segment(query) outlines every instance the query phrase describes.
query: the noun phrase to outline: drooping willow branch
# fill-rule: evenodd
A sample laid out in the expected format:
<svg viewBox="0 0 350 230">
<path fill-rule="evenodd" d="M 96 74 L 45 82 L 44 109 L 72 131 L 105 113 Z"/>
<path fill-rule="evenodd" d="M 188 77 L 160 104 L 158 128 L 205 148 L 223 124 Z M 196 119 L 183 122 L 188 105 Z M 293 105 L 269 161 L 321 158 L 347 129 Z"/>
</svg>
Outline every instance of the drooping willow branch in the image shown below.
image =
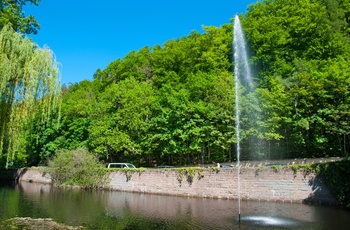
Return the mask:
<svg viewBox="0 0 350 230">
<path fill-rule="evenodd" d="M 40 48 L 32 41 L 21 34 L 17 33 L 9 26 L 5 26 L 0 33 L 0 155 L 0 159 L 6 157 L 6 168 L 9 162 L 15 161 L 18 156 L 25 155 L 26 137 L 26 133 L 31 127 L 31 123 L 37 113 L 41 115 L 42 119 L 46 119 L 54 113 L 59 115 L 61 97 L 60 80 L 60 74 L 57 63 L 52 51 L 48 47 Z"/>
</svg>

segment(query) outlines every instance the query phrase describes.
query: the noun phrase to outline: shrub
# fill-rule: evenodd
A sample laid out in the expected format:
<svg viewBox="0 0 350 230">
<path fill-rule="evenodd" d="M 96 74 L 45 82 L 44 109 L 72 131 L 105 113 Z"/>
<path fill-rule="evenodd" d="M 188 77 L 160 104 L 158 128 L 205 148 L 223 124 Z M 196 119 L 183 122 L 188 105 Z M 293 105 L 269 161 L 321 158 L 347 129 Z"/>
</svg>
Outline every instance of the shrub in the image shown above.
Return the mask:
<svg viewBox="0 0 350 230">
<path fill-rule="evenodd" d="M 331 191 L 335 197 L 341 204 L 343 206 L 350 209 L 350 180 L 349 182 L 350 174 L 350 160 L 342 160 L 344 161 L 330 162 L 319 166 L 319 174 L 324 182 Z"/>
<path fill-rule="evenodd" d="M 106 172 L 105 167 L 100 163 L 96 157 L 87 150 L 83 148 L 79 148 L 74 150 L 62 150 L 58 151 L 53 159 L 49 163 L 49 167 L 50 173 L 53 179 L 57 185 L 77 185 L 81 186 L 85 188 L 96 188 L 104 185 L 105 178 Z"/>
</svg>

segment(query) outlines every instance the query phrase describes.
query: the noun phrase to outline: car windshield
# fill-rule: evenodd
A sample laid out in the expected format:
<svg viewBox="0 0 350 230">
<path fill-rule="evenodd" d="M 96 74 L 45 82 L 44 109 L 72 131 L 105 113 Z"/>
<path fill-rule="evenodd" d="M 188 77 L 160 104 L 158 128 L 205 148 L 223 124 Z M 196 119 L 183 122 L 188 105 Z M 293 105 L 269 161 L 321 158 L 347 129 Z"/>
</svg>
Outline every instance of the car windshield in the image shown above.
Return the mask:
<svg viewBox="0 0 350 230">
<path fill-rule="evenodd" d="M 132 164 L 126 164 L 128 168 L 137 168 Z"/>
</svg>

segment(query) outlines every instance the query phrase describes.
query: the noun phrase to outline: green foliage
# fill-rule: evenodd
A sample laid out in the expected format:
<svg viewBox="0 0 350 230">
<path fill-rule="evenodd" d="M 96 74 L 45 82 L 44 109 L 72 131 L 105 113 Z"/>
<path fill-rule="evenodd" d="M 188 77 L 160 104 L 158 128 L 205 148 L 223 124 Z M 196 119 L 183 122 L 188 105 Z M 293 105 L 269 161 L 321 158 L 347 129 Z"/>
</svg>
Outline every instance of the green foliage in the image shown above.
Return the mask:
<svg viewBox="0 0 350 230">
<path fill-rule="evenodd" d="M 146 47 L 137 52 L 133 51 L 123 59 L 114 61 L 105 70 L 96 72 L 94 83 L 100 82 L 104 83 L 103 90 L 98 98 L 98 108 L 91 120 L 89 144 L 100 157 L 106 159 L 110 158 L 119 160 L 136 156 L 142 153 L 141 157 L 160 157 L 167 156 L 180 164 L 190 163 L 189 159 L 183 157 L 193 155 L 192 161 L 199 161 L 200 155 L 208 152 L 207 159 L 211 159 L 210 151 L 215 152 L 230 149 L 232 143 L 233 123 L 232 111 L 233 107 L 232 74 L 228 71 L 231 67 L 230 59 L 232 28 L 227 25 L 222 28 L 205 27 L 206 32 L 202 36 L 194 31 L 187 37 L 166 42 L 163 47 L 157 46 L 153 48 Z"/>
<path fill-rule="evenodd" d="M 255 176 L 259 176 L 260 172 L 264 169 L 265 169 L 265 166 L 261 165 L 256 169 L 255 174 Z"/>
<path fill-rule="evenodd" d="M 203 168 L 199 167 L 188 167 L 184 168 L 178 168 L 174 169 L 177 173 L 177 178 L 180 184 L 182 184 L 182 182 L 185 175 L 187 178 L 188 183 L 192 184 L 194 180 L 196 174 L 198 174 L 198 179 L 200 179 L 204 177 Z"/>
<path fill-rule="evenodd" d="M 350 208 L 350 183 L 348 179 L 350 176 L 350 159 L 345 159 L 341 161 L 322 163 L 313 164 L 315 163 L 305 164 L 295 164 L 283 166 L 271 166 L 272 170 L 277 173 L 283 169 L 289 170 L 291 169 L 295 174 L 301 173 L 305 176 L 311 174 L 315 174 L 326 186 L 330 191 L 342 207 Z M 258 176 L 261 171 L 267 167 L 261 166 L 255 170 L 255 175 Z"/>
<path fill-rule="evenodd" d="M 350 183 L 348 179 L 350 176 L 350 160 L 342 160 L 344 161 L 332 162 L 319 165 L 319 174 L 322 179 L 326 185 L 331 191 L 335 197 L 341 204 L 341 205 L 345 207 L 350 208 Z"/>
<path fill-rule="evenodd" d="M 211 166 L 213 167 L 209 167 L 209 172 L 211 173 L 216 172 L 214 173 L 219 173 L 220 172 L 220 168 L 216 166 Z"/>
<path fill-rule="evenodd" d="M 109 171 L 121 171 L 125 173 L 126 179 L 127 181 L 131 180 L 133 174 L 137 173 L 138 174 L 140 175 L 147 169 L 143 168 L 110 168 L 106 170 Z"/>
<path fill-rule="evenodd" d="M 295 175 L 300 172 L 304 173 L 304 175 L 307 175 L 311 173 L 319 173 L 319 164 L 291 164 L 293 165 L 289 165 L 285 166 L 285 168 L 290 169 L 292 169 Z"/>
<path fill-rule="evenodd" d="M 350 159 L 345 159 L 341 161 L 330 162 L 318 164 L 295 164 L 286 166 L 286 168 L 291 168 L 296 175 L 299 171 L 305 174 L 303 175 L 307 175 L 311 173 L 315 173 L 317 178 L 318 176 L 331 192 L 342 207 L 350 208 L 350 182 L 346 179 L 350 177 Z"/>
<path fill-rule="evenodd" d="M 41 49 L 29 39 L 17 33 L 7 25 L 0 31 L 0 128 L 0 163 L 10 167 L 23 166 L 27 165 L 28 156 L 26 149 L 36 135 L 33 131 L 33 127 L 41 125 L 46 126 L 49 120 L 59 122 L 61 97 L 61 92 L 59 78 L 59 71 L 52 51 L 46 48 Z M 51 127 L 58 124 L 52 123 Z"/>
<path fill-rule="evenodd" d="M 82 148 L 71 150 L 62 150 L 58 152 L 55 156 L 49 163 L 49 172 L 53 179 L 57 185 L 76 185 L 81 186 L 85 188 L 97 188 L 104 185 L 106 172 L 105 168 L 96 158 L 93 154 Z"/>
<path fill-rule="evenodd" d="M 93 119 L 89 128 L 90 137 L 89 138 L 90 145 L 101 158 L 118 160 L 125 156 L 132 155 L 139 155 L 141 151 L 140 146 L 140 139 L 142 138 L 147 125 L 147 121 L 150 115 L 150 106 L 153 101 L 153 93 L 152 86 L 146 82 L 138 82 L 133 78 L 129 78 L 122 81 L 109 85 L 104 92 L 99 95 L 98 101 L 96 108 L 92 114 Z"/>
<path fill-rule="evenodd" d="M 42 0 L 20 0 L 22 1 L 16 0 L 17 1 L 11 0 L 2 0 L 0 4 L 0 30 L 5 26 L 9 24 L 11 24 L 12 28 L 17 32 L 25 33 L 28 34 L 32 34 L 30 33 L 36 34 L 38 29 L 40 28 L 39 24 L 38 23 L 32 15 L 25 17 L 23 9 L 21 8 L 28 3 L 38 6 L 38 3 Z"/>
<path fill-rule="evenodd" d="M 264 135 L 268 142 L 269 148 L 269 154 L 272 158 L 295 157 L 313 157 L 348 156 L 349 142 L 349 133 L 347 129 L 348 113 L 345 114 L 339 111 L 347 111 L 349 86 L 345 79 L 349 79 L 349 60 L 350 48 L 348 10 L 344 6 L 349 3 L 342 1 L 304 1 L 264 0 L 251 5 L 242 23 L 251 47 L 254 53 L 252 60 L 259 71 L 260 86 L 257 90 L 262 100 L 262 107 L 264 118 L 261 123 L 266 129 Z M 338 121 L 334 120 L 333 116 L 339 117 Z M 278 149 L 278 154 L 273 153 Z"/>
<path fill-rule="evenodd" d="M 93 113 L 96 107 L 96 99 L 98 92 L 99 88 L 90 81 L 84 81 L 72 85 L 65 91 L 63 95 L 62 112 L 63 116 L 62 123 L 60 131 L 60 135 L 53 141 L 59 143 L 60 147 L 66 149 L 73 149 L 83 147 L 88 147 L 89 130 L 91 123 Z"/>
<path fill-rule="evenodd" d="M 60 141 L 61 137 L 57 138 L 60 129 L 61 123 L 57 120 L 58 118 L 57 112 L 48 118 L 42 121 L 39 119 L 43 119 L 39 116 L 35 117 L 33 121 L 32 130 L 29 132 L 27 132 L 27 136 L 28 142 L 26 149 L 26 153 L 28 154 L 27 160 L 27 166 L 47 165 L 47 161 L 55 155 L 55 150 L 65 148 Z"/>
<path fill-rule="evenodd" d="M 295 174 L 297 174 L 299 172 L 301 165 L 297 164 L 293 164 L 290 166 L 294 173 Z"/>
<path fill-rule="evenodd" d="M 271 167 L 274 172 L 277 173 L 280 171 L 280 166 L 278 165 L 272 165 Z"/>
<path fill-rule="evenodd" d="M 350 101 L 349 92 L 350 22 L 349 0 L 330 1 L 318 0 L 311 1 L 289 0 L 263 0 L 250 5 L 246 14 L 240 16 L 252 57 L 250 61 L 254 68 L 255 92 L 234 88 L 232 68 L 232 25 L 226 24 L 220 27 L 204 26 L 202 35 L 194 30 L 187 36 L 165 42 L 162 46 L 147 47 L 131 52 L 123 58 L 113 61 L 103 70 L 97 70 L 92 81 L 84 81 L 70 86 L 64 93 L 62 109 L 62 124 L 54 127 L 48 122 L 34 126 L 37 139 L 36 143 L 31 142 L 29 151 L 31 162 L 45 162 L 45 158 L 52 156 L 57 148 L 74 149 L 78 147 L 85 147 L 92 151 L 100 160 L 136 162 L 144 166 L 152 166 L 156 164 L 187 165 L 235 160 L 235 115 L 234 96 L 235 90 L 241 90 L 241 159 L 272 159 L 314 157 L 349 156 L 350 142 Z M 27 159 L 26 153 L 22 151 L 21 159 Z M 253 122 L 252 116 L 259 118 Z M 254 93 L 259 100 L 253 98 Z"/>
</svg>

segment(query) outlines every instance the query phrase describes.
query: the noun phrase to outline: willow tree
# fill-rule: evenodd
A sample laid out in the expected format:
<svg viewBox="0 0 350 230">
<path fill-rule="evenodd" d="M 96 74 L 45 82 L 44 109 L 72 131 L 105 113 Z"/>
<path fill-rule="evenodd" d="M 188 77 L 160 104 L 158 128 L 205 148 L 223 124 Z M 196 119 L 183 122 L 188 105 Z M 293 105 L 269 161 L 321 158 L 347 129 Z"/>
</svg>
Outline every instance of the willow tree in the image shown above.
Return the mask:
<svg viewBox="0 0 350 230">
<path fill-rule="evenodd" d="M 34 135 L 29 135 L 34 120 L 43 122 L 53 114 L 60 114 L 53 111 L 59 111 L 60 105 L 60 83 L 58 66 L 52 51 L 47 48 L 40 48 L 29 39 L 21 34 L 17 33 L 9 26 L 5 26 L 0 33 L 0 134 L 0 162 L 6 162 L 6 168 L 10 165 L 15 165 L 26 164 L 26 146 L 28 142 L 28 137 Z"/>
</svg>

